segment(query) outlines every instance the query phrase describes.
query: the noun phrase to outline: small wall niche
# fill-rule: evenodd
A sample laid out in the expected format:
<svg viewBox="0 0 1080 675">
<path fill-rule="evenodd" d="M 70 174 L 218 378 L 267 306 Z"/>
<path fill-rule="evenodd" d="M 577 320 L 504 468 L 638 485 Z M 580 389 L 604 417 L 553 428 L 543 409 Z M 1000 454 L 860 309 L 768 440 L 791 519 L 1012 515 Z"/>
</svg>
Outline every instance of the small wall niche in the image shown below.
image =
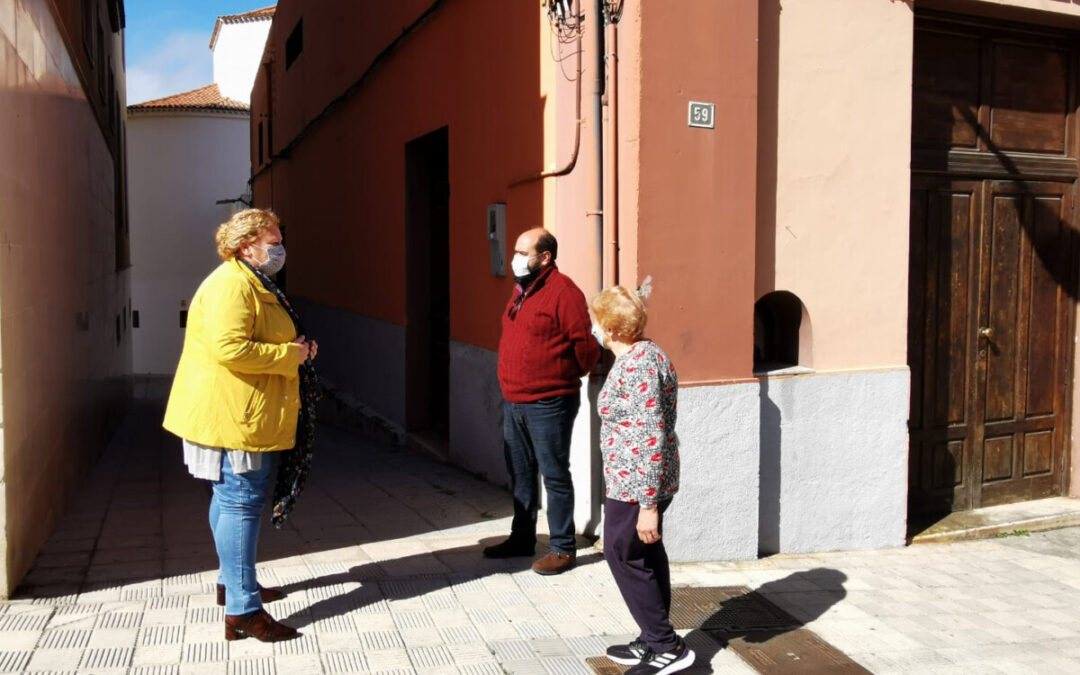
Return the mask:
<svg viewBox="0 0 1080 675">
<path fill-rule="evenodd" d="M 753 370 L 755 375 L 794 374 L 812 372 L 811 355 L 811 334 L 809 317 L 803 302 L 794 294 L 787 291 L 775 291 L 765 295 L 754 304 L 754 333 Z"/>
</svg>

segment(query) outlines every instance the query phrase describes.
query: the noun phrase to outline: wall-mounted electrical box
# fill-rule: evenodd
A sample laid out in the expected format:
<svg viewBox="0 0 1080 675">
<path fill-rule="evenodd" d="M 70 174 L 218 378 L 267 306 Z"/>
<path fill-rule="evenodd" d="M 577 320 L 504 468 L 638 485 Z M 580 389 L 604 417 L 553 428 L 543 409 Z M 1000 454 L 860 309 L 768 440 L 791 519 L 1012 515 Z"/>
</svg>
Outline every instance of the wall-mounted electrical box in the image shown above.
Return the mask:
<svg viewBox="0 0 1080 675">
<path fill-rule="evenodd" d="M 506 206 L 505 202 L 487 205 L 487 234 L 490 250 L 491 273 L 496 276 L 506 276 L 506 263 L 505 259 L 506 243 L 506 224 L 505 220 Z"/>
</svg>

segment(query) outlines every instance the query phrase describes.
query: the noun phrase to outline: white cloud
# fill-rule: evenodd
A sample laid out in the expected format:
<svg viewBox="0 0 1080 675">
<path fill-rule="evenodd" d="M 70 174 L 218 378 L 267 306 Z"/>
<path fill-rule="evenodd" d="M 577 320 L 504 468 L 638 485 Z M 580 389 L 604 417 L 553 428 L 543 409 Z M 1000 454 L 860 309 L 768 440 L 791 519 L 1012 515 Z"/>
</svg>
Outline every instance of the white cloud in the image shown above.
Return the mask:
<svg viewBox="0 0 1080 675">
<path fill-rule="evenodd" d="M 172 33 L 154 50 L 136 62 L 129 62 L 126 73 L 128 105 L 192 90 L 210 84 L 213 80 L 212 53 L 208 47 L 208 40 L 205 33 Z"/>
</svg>

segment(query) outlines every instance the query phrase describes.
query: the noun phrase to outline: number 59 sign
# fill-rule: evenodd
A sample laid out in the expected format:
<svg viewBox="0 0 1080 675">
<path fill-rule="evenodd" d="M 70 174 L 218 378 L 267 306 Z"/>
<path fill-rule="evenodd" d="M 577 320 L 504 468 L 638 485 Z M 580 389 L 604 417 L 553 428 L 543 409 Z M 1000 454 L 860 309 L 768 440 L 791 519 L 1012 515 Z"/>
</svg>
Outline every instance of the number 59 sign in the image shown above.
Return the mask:
<svg viewBox="0 0 1080 675">
<path fill-rule="evenodd" d="M 715 122 L 715 104 L 689 101 L 688 126 L 693 127 L 710 128 L 714 128 Z"/>
</svg>

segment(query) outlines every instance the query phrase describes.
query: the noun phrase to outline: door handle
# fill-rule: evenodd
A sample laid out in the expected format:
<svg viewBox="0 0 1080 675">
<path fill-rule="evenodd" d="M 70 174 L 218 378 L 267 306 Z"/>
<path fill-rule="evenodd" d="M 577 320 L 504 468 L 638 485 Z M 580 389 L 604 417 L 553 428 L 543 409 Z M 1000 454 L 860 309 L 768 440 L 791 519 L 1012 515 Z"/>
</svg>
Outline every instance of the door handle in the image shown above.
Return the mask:
<svg viewBox="0 0 1080 675">
<path fill-rule="evenodd" d="M 992 341 L 992 328 L 988 327 L 981 327 L 978 333 L 980 338 L 984 339 L 988 341 Z"/>
</svg>

